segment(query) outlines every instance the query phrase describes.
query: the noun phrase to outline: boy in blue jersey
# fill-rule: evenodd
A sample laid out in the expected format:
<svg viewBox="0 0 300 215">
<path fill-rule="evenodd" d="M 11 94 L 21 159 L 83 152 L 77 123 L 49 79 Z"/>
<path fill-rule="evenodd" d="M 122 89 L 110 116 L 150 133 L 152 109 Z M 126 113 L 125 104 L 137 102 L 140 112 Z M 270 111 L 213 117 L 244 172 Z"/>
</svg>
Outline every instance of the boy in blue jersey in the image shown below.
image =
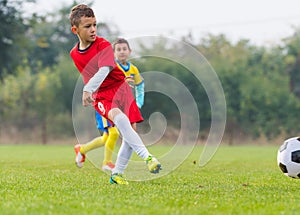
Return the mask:
<svg viewBox="0 0 300 215">
<path fill-rule="evenodd" d="M 144 81 L 137 67 L 132 64 L 132 63 L 128 61 L 128 59 L 131 53 L 131 49 L 127 40 L 123 38 L 118 38 L 112 44 L 117 65 L 124 73 L 126 77 L 129 84 L 132 84 L 135 90 L 135 97 L 137 105 L 140 108 L 140 110 L 144 103 Z"/>
<path fill-rule="evenodd" d="M 115 166 L 112 161 L 112 154 L 114 150 L 119 134 L 118 130 L 113 126 L 111 124 L 107 119 L 102 116 L 96 111 L 96 115 L 95 116 L 98 130 L 104 134 L 100 137 L 98 137 L 88 143 L 83 145 L 79 145 L 79 144 L 75 146 L 76 158 L 76 163 L 78 167 L 82 167 L 83 163 L 85 160 L 85 154 L 91 150 L 105 145 L 105 151 L 103 163 L 102 168 L 103 171 L 112 171 Z M 132 63 L 128 61 L 131 51 L 129 44 L 127 40 L 123 38 L 118 38 L 112 44 L 117 65 L 124 73 L 126 77 L 127 82 L 133 86 L 135 90 L 135 95 L 137 106 L 140 108 L 144 105 L 144 81 L 137 68 Z M 136 131 L 136 123 L 133 123 L 132 126 Z"/>
</svg>

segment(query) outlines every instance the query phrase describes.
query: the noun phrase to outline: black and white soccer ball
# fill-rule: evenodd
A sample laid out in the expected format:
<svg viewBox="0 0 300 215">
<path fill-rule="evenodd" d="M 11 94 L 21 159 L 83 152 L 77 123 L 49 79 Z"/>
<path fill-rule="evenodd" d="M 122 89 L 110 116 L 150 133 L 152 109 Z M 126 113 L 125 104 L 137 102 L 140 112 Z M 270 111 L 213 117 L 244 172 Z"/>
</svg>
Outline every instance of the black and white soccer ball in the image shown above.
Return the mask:
<svg viewBox="0 0 300 215">
<path fill-rule="evenodd" d="M 284 142 L 280 147 L 277 154 L 277 162 L 279 167 L 284 174 L 292 178 L 299 179 L 300 177 L 300 137 L 294 137 L 286 140 Z"/>
</svg>

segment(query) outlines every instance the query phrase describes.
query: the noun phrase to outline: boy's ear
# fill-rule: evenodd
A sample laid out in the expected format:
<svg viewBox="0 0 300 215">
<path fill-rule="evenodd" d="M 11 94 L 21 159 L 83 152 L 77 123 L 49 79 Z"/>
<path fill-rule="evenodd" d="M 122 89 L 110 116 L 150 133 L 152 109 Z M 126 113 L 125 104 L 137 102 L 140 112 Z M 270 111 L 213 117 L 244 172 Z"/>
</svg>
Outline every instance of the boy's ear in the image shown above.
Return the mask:
<svg viewBox="0 0 300 215">
<path fill-rule="evenodd" d="M 75 34 L 77 34 L 77 27 L 76 26 L 72 26 L 71 29 L 71 31 Z"/>
</svg>

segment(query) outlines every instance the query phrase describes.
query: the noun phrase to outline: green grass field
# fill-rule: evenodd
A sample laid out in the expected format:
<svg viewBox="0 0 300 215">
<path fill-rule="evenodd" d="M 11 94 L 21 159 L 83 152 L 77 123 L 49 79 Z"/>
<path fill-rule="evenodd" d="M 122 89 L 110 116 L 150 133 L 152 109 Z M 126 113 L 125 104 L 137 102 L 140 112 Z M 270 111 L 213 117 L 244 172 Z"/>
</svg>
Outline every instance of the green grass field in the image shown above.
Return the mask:
<svg viewBox="0 0 300 215">
<path fill-rule="evenodd" d="M 138 182 L 132 180 L 128 186 L 112 185 L 108 183 L 109 176 L 98 169 L 90 162 L 86 162 L 82 169 L 78 169 L 74 164 L 73 146 L 15 145 L 0 145 L 1 156 L 0 161 L 0 214 L 23 214 L 118 214 L 206 214 L 299 214 L 300 208 L 300 197 L 299 192 L 300 180 L 288 178 L 281 173 L 276 163 L 277 146 L 221 146 L 211 161 L 205 167 L 199 167 L 198 162 L 202 147 L 195 148 L 191 155 L 174 171 L 158 179 Z M 166 146 L 155 146 L 155 150 L 166 150 Z M 178 158 L 174 154 L 174 159 Z"/>
</svg>

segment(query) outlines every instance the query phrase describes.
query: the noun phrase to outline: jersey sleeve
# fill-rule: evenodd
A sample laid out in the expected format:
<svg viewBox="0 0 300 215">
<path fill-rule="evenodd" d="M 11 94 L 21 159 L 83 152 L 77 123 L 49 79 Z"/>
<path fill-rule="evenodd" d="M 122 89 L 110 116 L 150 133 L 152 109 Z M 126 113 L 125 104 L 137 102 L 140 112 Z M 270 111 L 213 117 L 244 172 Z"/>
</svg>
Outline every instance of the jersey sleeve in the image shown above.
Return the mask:
<svg viewBox="0 0 300 215">
<path fill-rule="evenodd" d="M 138 68 L 132 65 L 133 66 L 134 76 L 134 84 L 137 85 L 141 84 L 143 81 L 142 75 L 141 77 L 139 70 L 138 69 Z"/>
</svg>

